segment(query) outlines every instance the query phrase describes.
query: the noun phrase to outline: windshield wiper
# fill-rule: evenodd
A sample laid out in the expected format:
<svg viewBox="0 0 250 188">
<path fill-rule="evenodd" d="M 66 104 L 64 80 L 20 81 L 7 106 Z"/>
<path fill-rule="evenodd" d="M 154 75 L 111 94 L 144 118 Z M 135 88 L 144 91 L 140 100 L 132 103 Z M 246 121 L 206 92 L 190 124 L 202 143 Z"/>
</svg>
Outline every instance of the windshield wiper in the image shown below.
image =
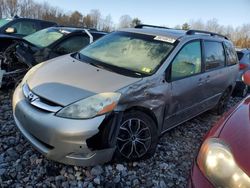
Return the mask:
<svg viewBox="0 0 250 188">
<path fill-rule="evenodd" d="M 94 60 L 88 57 L 81 54 L 81 53 L 78 52 L 72 55 L 72 56 L 77 59 L 83 62 L 91 65 L 101 69 L 107 70 L 111 72 L 119 73 L 119 74 L 135 77 L 147 76 L 142 73 L 132 70 L 119 67 L 109 64 L 107 64 L 103 62 L 96 60 Z"/>
<path fill-rule="evenodd" d="M 98 64 L 97 63 L 89 62 L 85 60 L 83 60 L 85 59 L 81 57 L 81 53 L 77 52 L 76 51 L 75 57 L 76 59 L 88 64 L 89 64 L 98 68 L 105 69 L 107 69 L 105 67 Z"/>
</svg>

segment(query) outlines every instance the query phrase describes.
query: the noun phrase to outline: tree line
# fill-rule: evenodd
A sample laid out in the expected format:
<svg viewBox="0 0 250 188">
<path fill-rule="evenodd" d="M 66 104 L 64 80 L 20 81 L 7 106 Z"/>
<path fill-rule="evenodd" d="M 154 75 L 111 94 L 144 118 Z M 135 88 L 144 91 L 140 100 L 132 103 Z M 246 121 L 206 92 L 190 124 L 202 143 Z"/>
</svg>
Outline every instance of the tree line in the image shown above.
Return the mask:
<svg viewBox="0 0 250 188">
<path fill-rule="evenodd" d="M 59 8 L 51 5 L 47 2 L 39 3 L 34 0 L 0 0 L 0 18 L 7 17 L 12 17 L 16 15 L 23 17 L 31 18 L 40 19 L 57 22 L 59 25 L 68 26 L 72 26 L 94 28 L 99 30 L 108 31 L 112 31 L 118 28 L 132 27 L 143 22 L 138 18 L 133 18 L 128 15 L 122 15 L 119 20 L 119 23 L 115 23 L 112 19 L 111 15 L 103 16 L 99 9 L 94 9 L 89 12 L 84 14 L 78 11 L 68 12 L 67 13 Z M 181 25 L 176 25 L 175 28 L 188 30 L 189 29 L 196 29 L 205 30 L 218 33 L 225 35 L 231 39 L 237 47 L 246 48 L 250 48 L 250 23 L 237 27 L 228 26 L 220 25 L 216 19 L 212 19 L 205 22 L 201 20 L 192 20 Z"/>
<path fill-rule="evenodd" d="M 0 0 L 0 18 L 7 17 L 12 17 L 16 15 L 29 18 L 40 19 L 57 22 L 60 25 L 67 26 L 71 26 L 84 27 L 93 28 L 105 31 L 112 31 L 117 27 L 114 23 L 111 16 L 112 15 L 102 16 L 99 10 L 95 9 L 91 10 L 88 14 L 84 15 L 78 11 L 67 13 L 57 7 L 51 6 L 48 2 L 40 3 L 33 0 Z M 138 18 L 132 18 L 128 15 L 122 15 L 118 27 L 132 27 L 141 22 Z"/>
<path fill-rule="evenodd" d="M 204 22 L 201 20 L 192 20 L 188 23 L 184 23 L 183 25 L 178 25 L 174 28 L 187 30 L 189 29 L 193 29 L 204 30 L 221 34 L 226 36 L 231 39 L 236 47 L 243 48 L 250 48 L 250 23 L 248 24 L 244 24 L 241 26 L 235 27 L 235 28 L 229 25 L 226 26 L 222 25 L 219 24 L 217 19 L 212 19 L 205 22 Z"/>
</svg>

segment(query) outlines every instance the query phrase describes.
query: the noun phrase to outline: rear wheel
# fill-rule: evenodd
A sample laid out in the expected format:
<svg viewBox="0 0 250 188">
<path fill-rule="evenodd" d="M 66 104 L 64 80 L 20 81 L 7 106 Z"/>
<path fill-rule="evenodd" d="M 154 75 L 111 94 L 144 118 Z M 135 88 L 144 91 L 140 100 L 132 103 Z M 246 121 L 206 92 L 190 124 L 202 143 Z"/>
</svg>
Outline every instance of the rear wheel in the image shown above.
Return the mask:
<svg viewBox="0 0 250 188">
<path fill-rule="evenodd" d="M 138 160 L 152 156 L 154 153 L 157 145 L 158 139 L 157 128 L 155 123 L 151 117 L 146 114 L 141 112 L 134 111 L 130 112 L 124 114 L 119 130 L 118 135 L 116 139 L 116 150 L 114 158 L 117 160 L 123 159 L 133 161 Z"/>
<path fill-rule="evenodd" d="M 216 107 L 216 109 L 215 109 L 217 114 L 220 115 L 224 113 L 226 111 L 228 104 L 231 94 L 229 87 L 228 89 L 224 91 L 224 92 L 221 96 L 221 97 Z"/>
</svg>

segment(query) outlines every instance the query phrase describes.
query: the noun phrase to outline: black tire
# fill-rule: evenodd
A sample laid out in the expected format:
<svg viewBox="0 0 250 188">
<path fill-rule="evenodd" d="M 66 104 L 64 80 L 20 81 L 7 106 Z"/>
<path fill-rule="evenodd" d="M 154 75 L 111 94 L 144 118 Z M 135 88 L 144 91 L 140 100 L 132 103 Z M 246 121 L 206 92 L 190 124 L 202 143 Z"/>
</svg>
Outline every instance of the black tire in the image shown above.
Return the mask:
<svg viewBox="0 0 250 188">
<path fill-rule="evenodd" d="M 229 88 L 225 90 L 223 94 L 222 94 L 220 99 L 215 109 L 217 114 L 220 115 L 224 113 L 227 109 L 228 104 L 231 94 L 231 92 Z"/>
<path fill-rule="evenodd" d="M 152 156 L 155 152 L 158 141 L 158 133 L 156 125 L 153 119 L 145 113 L 137 111 L 131 111 L 124 114 L 120 125 L 118 134 L 116 140 L 116 150 L 114 155 L 113 160 L 118 161 L 124 160 L 131 161 L 135 161 L 148 158 Z"/>
<path fill-rule="evenodd" d="M 234 89 L 232 96 L 235 97 L 246 97 L 248 93 L 249 87 L 245 84 L 243 83 L 239 85 Z"/>
</svg>

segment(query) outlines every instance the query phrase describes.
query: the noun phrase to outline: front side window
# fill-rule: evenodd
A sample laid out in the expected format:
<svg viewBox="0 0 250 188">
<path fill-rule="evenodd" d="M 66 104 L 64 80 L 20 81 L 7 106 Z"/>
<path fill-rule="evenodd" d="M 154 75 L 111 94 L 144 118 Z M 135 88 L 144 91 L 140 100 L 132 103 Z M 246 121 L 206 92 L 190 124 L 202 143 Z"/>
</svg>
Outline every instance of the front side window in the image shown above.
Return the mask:
<svg viewBox="0 0 250 188">
<path fill-rule="evenodd" d="M 238 60 L 237 61 L 237 56 L 232 44 L 228 43 L 230 42 L 225 42 L 225 49 L 228 61 L 227 60 L 227 65 L 233 65 L 237 64 Z"/>
<path fill-rule="evenodd" d="M 206 41 L 204 42 L 205 54 L 205 64 L 206 70 L 216 69 L 217 68 L 224 67 L 225 65 L 225 55 L 223 46 L 221 42 L 210 41 Z"/>
<path fill-rule="evenodd" d="M 57 52 L 60 54 L 66 54 L 78 51 L 89 44 L 90 40 L 88 36 L 73 36 L 60 43 L 56 49 L 56 53 Z"/>
<path fill-rule="evenodd" d="M 28 36 L 24 37 L 24 39 L 33 44 L 39 47 L 46 47 L 48 46 L 57 40 L 64 36 L 64 34 L 57 29 L 51 28 L 47 28 L 49 29 L 44 29 L 37 32 Z"/>
<path fill-rule="evenodd" d="M 16 30 L 16 34 L 25 35 L 29 35 L 37 31 L 38 29 L 36 23 L 29 21 L 20 21 L 18 22 L 17 22 L 10 26 L 11 27 L 15 28 Z"/>
<path fill-rule="evenodd" d="M 194 41 L 196 42 L 191 42 L 185 45 L 177 55 L 172 63 L 171 76 L 171 80 L 177 80 L 186 77 L 191 76 L 197 74 L 201 72 L 201 48 L 200 41 Z"/>
<path fill-rule="evenodd" d="M 80 51 L 81 58 L 86 61 L 91 60 L 97 64 L 102 64 L 102 66 L 109 66 L 124 70 L 135 72 L 141 74 L 151 75 L 158 68 L 168 55 L 174 46 L 173 44 L 167 42 L 161 41 L 156 39 L 156 36 L 145 35 L 125 32 L 115 32 L 101 38 L 87 47 Z"/>
</svg>

